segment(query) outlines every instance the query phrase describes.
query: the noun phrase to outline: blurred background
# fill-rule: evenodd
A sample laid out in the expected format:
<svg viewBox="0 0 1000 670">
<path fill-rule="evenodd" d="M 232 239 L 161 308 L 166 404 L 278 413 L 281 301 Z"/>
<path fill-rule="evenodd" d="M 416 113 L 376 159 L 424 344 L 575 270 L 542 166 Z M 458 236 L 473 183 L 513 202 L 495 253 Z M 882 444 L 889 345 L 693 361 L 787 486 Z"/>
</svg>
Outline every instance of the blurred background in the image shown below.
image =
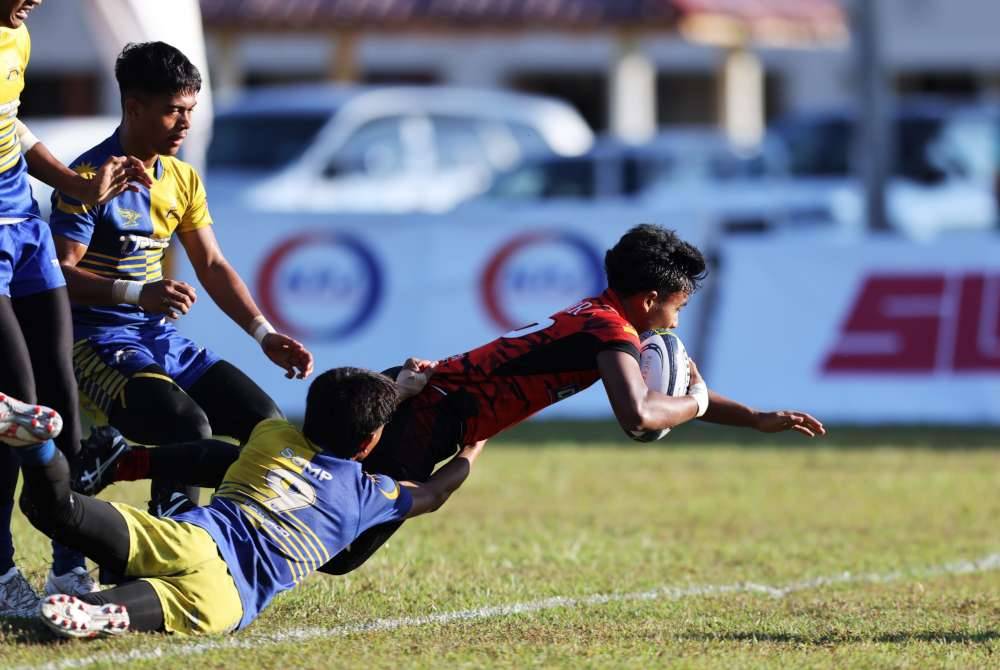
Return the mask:
<svg viewBox="0 0 1000 670">
<path fill-rule="evenodd" d="M 28 20 L 35 46 L 20 114 L 58 157 L 67 162 L 114 131 L 119 111 L 112 61 L 125 42 L 162 39 L 184 50 L 207 78 L 184 157 L 201 168 L 222 247 L 274 324 L 310 346 L 322 368 L 346 363 L 384 369 L 411 355 L 434 358 L 462 352 L 603 289 L 602 254 L 632 225 L 650 221 L 675 229 L 711 257 L 713 275 L 683 314 L 681 335 L 713 388 L 761 407 L 795 406 L 834 422 L 855 424 L 1000 424 L 1000 39 L 1000 4 L 990 0 L 317 0 L 47 0 Z M 256 379 L 291 416 L 304 406 L 305 384 L 288 380 L 206 299 L 181 322 L 185 334 L 218 351 Z M 600 386 L 549 409 L 547 416 L 600 419 L 611 415 Z M 196 283 L 181 254 L 174 254 L 175 274 Z"/>
</svg>

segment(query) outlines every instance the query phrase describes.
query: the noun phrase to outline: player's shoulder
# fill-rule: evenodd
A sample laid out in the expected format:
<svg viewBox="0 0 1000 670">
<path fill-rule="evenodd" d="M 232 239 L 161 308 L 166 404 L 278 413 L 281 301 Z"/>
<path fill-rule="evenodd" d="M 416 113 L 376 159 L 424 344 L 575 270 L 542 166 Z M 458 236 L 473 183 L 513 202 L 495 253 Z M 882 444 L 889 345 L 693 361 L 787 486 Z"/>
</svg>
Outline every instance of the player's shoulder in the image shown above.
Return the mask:
<svg viewBox="0 0 1000 670">
<path fill-rule="evenodd" d="M 160 155 L 159 159 L 164 170 L 175 178 L 179 184 L 186 186 L 196 183 L 201 179 L 199 173 L 193 165 L 178 158 L 173 156 L 164 156 Z"/>
<path fill-rule="evenodd" d="M 567 308 L 555 316 L 556 322 L 567 324 L 566 326 L 578 331 L 594 333 L 605 339 L 613 339 L 638 340 L 638 334 L 635 328 L 624 316 L 624 311 L 620 303 L 613 295 L 606 291 L 600 295 L 586 298 Z"/>
<path fill-rule="evenodd" d="M 110 157 L 121 153 L 120 149 L 116 150 L 119 145 L 115 134 L 112 135 L 84 152 L 69 163 L 69 167 L 82 176 L 89 179 L 95 176 L 99 167 Z"/>
</svg>

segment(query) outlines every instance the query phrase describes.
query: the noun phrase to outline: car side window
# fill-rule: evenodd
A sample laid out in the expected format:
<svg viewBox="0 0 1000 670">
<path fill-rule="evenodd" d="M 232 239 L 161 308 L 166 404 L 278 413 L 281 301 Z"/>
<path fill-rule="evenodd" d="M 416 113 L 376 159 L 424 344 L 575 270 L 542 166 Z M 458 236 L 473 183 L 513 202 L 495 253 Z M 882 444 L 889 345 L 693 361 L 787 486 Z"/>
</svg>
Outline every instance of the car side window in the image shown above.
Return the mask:
<svg viewBox="0 0 1000 670">
<path fill-rule="evenodd" d="M 368 122 L 361 126 L 347 139 L 324 169 L 324 177 L 331 178 L 348 175 L 369 176 L 389 176 L 403 172 L 406 168 L 406 155 L 402 132 L 402 117 L 387 117 Z"/>
<path fill-rule="evenodd" d="M 446 168 L 475 167 L 490 168 L 490 162 L 479 126 L 481 122 L 477 120 L 443 116 L 433 116 L 431 120 L 433 125 L 434 141 L 439 167 Z"/>
</svg>

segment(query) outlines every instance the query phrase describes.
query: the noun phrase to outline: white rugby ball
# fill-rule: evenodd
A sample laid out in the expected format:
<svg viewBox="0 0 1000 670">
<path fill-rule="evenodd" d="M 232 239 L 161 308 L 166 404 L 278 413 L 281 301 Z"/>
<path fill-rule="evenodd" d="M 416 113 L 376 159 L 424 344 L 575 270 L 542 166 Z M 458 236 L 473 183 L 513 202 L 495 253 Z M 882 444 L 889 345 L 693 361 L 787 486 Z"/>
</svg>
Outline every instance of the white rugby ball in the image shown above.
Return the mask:
<svg viewBox="0 0 1000 670">
<path fill-rule="evenodd" d="M 642 334 L 640 338 L 640 367 L 642 376 L 649 389 L 674 397 L 687 395 L 690 381 L 690 370 L 687 353 L 683 343 L 675 333 L 666 329 L 655 329 Z M 661 439 L 671 432 L 668 428 L 657 431 L 630 431 L 629 434 L 635 441 L 650 442 Z"/>
</svg>

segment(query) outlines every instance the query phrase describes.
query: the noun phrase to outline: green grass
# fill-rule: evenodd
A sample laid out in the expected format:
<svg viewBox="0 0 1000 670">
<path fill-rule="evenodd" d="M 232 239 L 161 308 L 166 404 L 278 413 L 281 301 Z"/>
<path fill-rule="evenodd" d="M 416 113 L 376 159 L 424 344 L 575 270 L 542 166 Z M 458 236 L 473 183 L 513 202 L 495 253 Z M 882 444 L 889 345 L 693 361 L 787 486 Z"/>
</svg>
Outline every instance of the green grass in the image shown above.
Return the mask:
<svg viewBox="0 0 1000 670">
<path fill-rule="evenodd" d="M 988 449 L 996 433 L 931 429 L 891 431 L 844 430 L 826 442 L 764 438 L 738 432 L 681 430 L 655 446 L 637 445 L 618 438 L 617 428 L 601 425 L 536 424 L 522 427 L 488 447 L 471 479 L 439 513 L 410 522 L 366 567 L 344 578 L 314 576 L 301 588 L 282 597 L 246 632 L 209 641 L 239 645 L 171 658 L 197 641 L 163 636 L 139 636 L 86 643 L 53 643 L 37 627 L 0 624 L 0 667 L 6 668 L 159 648 L 163 657 L 131 663 L 129 667 L 265 668 L 446 667 L 622 667 L 640 665 L 688 667 L 996 667 L 1000 662 L 1000 572 L 903 578 L 885 584 L 847 583 L 799 591 L 780 598 L 752 592 L 550 609 L 519 615 L 278 642 L 266 636 L 303 628 L 332 628 L 386 618 L 410 617 L 563 596 L 638 592 L 658 587 L 758 582 L 779 587 L 806 578 L 843 573 L 910 571 L 1000 552 L 1000 450 Z M 47 544 L 18 516 L 16 530 L 20 563 L 39 585 L 46 569 Z M 141 501 L 141 489 L 130 485 L 107 495 Z M 109 659 L 89 667 L 122 668 L 122 661 Z"/>
</svg>

